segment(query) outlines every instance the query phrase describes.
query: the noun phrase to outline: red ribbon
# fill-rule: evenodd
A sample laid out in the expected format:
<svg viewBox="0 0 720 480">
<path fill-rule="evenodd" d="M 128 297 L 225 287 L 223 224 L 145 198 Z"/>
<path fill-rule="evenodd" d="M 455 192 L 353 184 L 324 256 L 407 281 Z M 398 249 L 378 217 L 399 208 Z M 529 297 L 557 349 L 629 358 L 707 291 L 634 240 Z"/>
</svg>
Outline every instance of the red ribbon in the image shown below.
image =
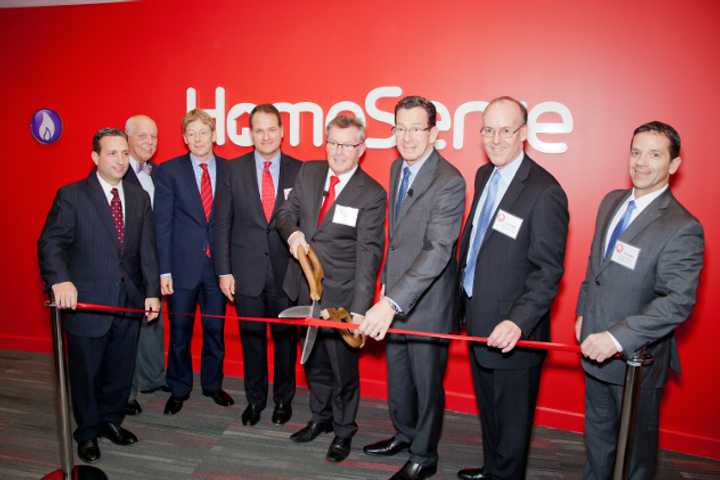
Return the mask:
<svg viewBox="0 0 720 480">
<path fill-rule="evenodd" d="M 239 316 L 234 314 L 226 315 L 200 314 L 204 317 L 224 319 L 229 317 L 236 320 L 266 323 L 275 323 L 291 325 L 324 327 L 326 328 L 354 330 L 358 328 L 358 324 L 317 319 L 309 317 L 300 319 L 251 317 Z M 388 333 L 470 342 L 479 343 L 487 343 L 487 337 L 483 337 L 455 334 L 427 332 L 396 328 L 389 328 Z M 560 343 L 525 340 L 519 340 L 515 346 L 552 351 L 559 351 L 575 353 L 580 353 L 579 346 Z M 98 304 L 78 302 L 76 308 L 80 310 L 133 313 L 141 313 L 146 314 L 152 312 L 142 309 L 111 306 Z M 194 313 L 172 313 L 176 316 L 194 316 Z M 48 302 L 47 306 L 55 306 Z"/>
</svg>

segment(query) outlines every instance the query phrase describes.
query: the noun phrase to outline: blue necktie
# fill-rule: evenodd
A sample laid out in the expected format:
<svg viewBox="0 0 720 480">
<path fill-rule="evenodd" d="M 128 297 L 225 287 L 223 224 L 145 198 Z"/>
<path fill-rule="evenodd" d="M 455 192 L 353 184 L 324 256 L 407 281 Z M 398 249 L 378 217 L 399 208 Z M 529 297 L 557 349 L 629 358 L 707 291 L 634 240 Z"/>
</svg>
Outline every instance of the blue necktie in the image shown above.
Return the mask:
<svg viewBox="0 0 720 480">
<path fill-rule="evenodd" d="M 615 244 L 619 238 L 624 232 L 627 228 L 629 224 L 632 213 L 636 207 L 634 200 L 631 200 L 628 204 L 625 210 L 621 219 L 616 226 L 612 233 L 603 257 L 605 260 L 614 248 Z"/>
<path fill-rule="evenodd" d="M 394 222 L 397 222 L 403 202 L 404 202 L 408 190 L 410 175 L 410 170 L 407 166 L 403 168 L 403 176 L 401 182 L 400 188 L 396 202 L 395 206 L 394 217 Z"/>
<path fill-rule="evenodd" d="M 491 219 L 495 206 L 498 187 L 501 175 L 497 170 L 494 170 L 487 187 L 486 196 L 475 229 L 475 236 L 468 255 L 464 273 L 463 284 L 464 289 L 468 297 L 472 297 L 473 293 L 474 276 L 477 260 L 477 256 Z"/>
</svg>

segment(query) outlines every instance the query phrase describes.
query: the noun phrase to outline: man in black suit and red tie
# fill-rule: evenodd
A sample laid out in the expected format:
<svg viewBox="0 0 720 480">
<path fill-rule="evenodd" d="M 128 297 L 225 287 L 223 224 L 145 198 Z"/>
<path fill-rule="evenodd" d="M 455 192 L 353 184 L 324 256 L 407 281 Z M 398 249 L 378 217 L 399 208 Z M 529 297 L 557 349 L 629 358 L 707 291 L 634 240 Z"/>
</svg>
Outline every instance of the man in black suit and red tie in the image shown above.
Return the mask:
<svg viewBox="0 0 720 480">
<path fill-rule="evenodd" d="M 156 321 L 143 323 L 140 329 L 134 378 L 126 412 L 129 416 L 141 413 L 142 409 L 137 397 L 138 392 L 151 393 L 160 389 L 166 389 L 163 320 L 161 314 Z M 138 114 L 128 118 L 125 125 L 125 132 L 128 137 L 129 159 L 129 167 L 122 181 L 137 185 L 147 192 L 152 208 L 154 197 L 153 165 L 152 158 L 156 152 L 158 140 L 156 123 L 147 115 Z"/>
<path fill-rule="evenodd" d="M 232 397 L 223 390 L 224 330 L 225 298 L 219 288 L 212 258 L 213 239 L 212 235 L 215 215 L 215 194 L 218 184 L 223 182 L 227 162 L 213 153 L 215 138 L 215 120 L 203 110 L 193 109 L 185 115 L 182 123 L 184 140 L 189 149 L 189 153 L 163 163 L 156 169 L 154 210 L 156 226 L 158 255 L 161 275 L 160 281 L 162 294 L 167 296 L 170 325 L 170 339 L 166 379 L 171 395 L 165 405 L 164 413 L 173 415 L 179 412 L 192 391 L 193 380 L 191 344 L 196 306 L 200 306 L 203 335 L 203 344 L 201 358 L 201 383 L 203 395 L 212 398 L 216 404 L 226 407 L 234 403 Z"/>
<path fill-rule="evenodd" d="M 383 253 L 386 191 L 359 166 L 359 160 L 365 150 L 365 131 L 363 123 L 356 118 L 341 115 L 331 121 L 326 128 L 326 145 L 327 161 L 305 162 L 297 175 L 293 190 L 277 215 L 277 228 L 283 238 L 287 240 L 292 255 L 297 259 L 298 249 L 313 247 L 324 269 L 323 292 L 319 303 L 323 307 L 343 307 L 352 313 L 355 322 L 360 322 L 361 316 L 371 305 L 374 297 L 376 276 Z M 291 440 L 298 442 L 312 442 L 320 433 L 334 432 L 335 436 L 327 452 L 326 460 L 339 463 L 349 456 L 352 439 L 358 428 L 355 421 L 359 402 L 358 350 L 347 345 L 336 330 L 321 328 L 312 352 L 305 365 L 310 391 L 311 420 L 305 427 L 291 435 Z M 283 287 L 290 298 L 302 304 L 310 304 L 308 285 L 297 261 L 290 261 Z"/>
<path fill-rule="evenodd" d="M 235 306 L 238 316 L 274 317 L 292 304 L 282 288 L 289 258 L 288 247 L 274 226 L 275 214 L 292 189 L 301 162 L 281 152 L 283 130 L 280 113 L 273 104 L 259 104 L 251 111 L 249 119 L 254 151 L 228 163 L 227 175 L 218 188 L 214 235 L 215 241 L 215 264 L 221 290 Z M 268 389 L 267 325 L 262 323 L 238 321 L 243 351 L 244 381 L 248 405 L 241 416 L 243 424 L 255 425 L 267 403 Z M 291 404 L 296 390 L 295 369 L 297 349 L 297 326 L 272 324 L 270 328 L 274 345 L 273 411 L 272 422 L 278 425 L 286 423 L 292 416 Z"/>
<path fill-rule="evenodd" d="M 524 479 L 544 351 L 515 348 L 519 339 L 550 340 L 550 308 L 557 293 L 562 273 L 569 217 L 566 194 L 554 177 L 526 154 L 523 147 L 527 134 L 527 109 L 512 97 L 500 97 L 490 101 L 483 114 L 482 140 L 489 162 L 478 169 L 475 179 L 475 192 L 471 211 L 461 239 L 460 262 L 462 269 L 459 280 L 469 335 L 488 337 L 487 345 L 474 343 L 470 348 L 470 360 L 482 427 L 484 466 L 460 470 L 457 475 L 463 480 L 500 479 Z"/>
<path fill-rule="evenodd" d="M 155 248 L 155 235 L 148 195 L 139 187 L 122 180 L 128 167 L 128 147 L 126 134 L 118 130 L 106 128 L 97 131 L 93 139 L 92 159 L 97 166 L 86 179 L 65 186 L 58 191 L 38 242 L 38 251 L 41 274 L 46 286 L 51 292 L 58 308 L 71 310 L 64 313 L 63 327 L 66 332 L 73 410 L 77 426 L 74 436 L 78 444 L 78 456 L 88 464 L 101 458 L 96 437 L 102 436 L 119 445 L 129 445 L 137 442 L 137 436 L 121 427 L 131 387 L 141 315 L 86 312 L 75 312 L 78 301 L 124 307 L 146 309 L 148 322 L 155 319 L 160 306 L 159 276 Z"/>
</svg>

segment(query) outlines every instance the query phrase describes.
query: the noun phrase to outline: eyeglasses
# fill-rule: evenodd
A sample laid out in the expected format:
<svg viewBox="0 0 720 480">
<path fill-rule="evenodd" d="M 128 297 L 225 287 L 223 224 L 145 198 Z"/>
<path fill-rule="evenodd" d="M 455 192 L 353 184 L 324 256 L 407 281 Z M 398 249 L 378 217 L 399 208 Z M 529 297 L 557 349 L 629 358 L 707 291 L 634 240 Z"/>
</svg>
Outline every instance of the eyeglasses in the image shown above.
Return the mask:
<svg viewBox="0 0 720 480">
<path fill-rule="evenodd" d="M 345 144 L 339 143 L 332 141 L 327 141 L 326 144 L 329 148 L 342 151 L 351 150 L 358 147 L 358 146 L 362 145 L 362 142 L 357 144 Z"/>
<path fill-rule="evenodd" d="M 408 128 L 404 127 L 396 127 L 398 126 L 392 128 L 393 134 L 398 137 L 401 137 L 407 134 L 411 136 L 416 136 L 421 132 L 428 131 L 433 127 L 427 127 L 423 128 L 417 127 L 412 127 Z"/>
<path fill-rule="evenodd" d="M 520 126 L 513 130 L 512 127 L 504 127 L 497 129 L 497 130 L 491 127 L 485 127 L 481 128 L 480 132 L 483 137 L 489 138 L 493 138 L 497 132 L 502 139 L 507 140 L 513 137 L 525 124 L 523 122 Z"/>
</svg>

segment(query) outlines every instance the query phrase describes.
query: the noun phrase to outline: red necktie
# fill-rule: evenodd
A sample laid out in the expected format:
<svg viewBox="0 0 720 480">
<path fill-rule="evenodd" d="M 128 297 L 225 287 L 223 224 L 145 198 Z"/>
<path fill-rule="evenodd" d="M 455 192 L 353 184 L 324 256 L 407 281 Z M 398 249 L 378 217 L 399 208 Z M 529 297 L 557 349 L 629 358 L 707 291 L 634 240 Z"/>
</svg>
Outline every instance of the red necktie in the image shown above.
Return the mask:
<svg viewBox="0 0 720 480">
<path fill-rule="evenodd" d="M 199 163 L 202 170 L 201 183 L 201 199 L 206 221 L 209 221 L 212 208 L 212 203 L 213 199 L 212 192 L 212 188 L 207 163 Z M 211 257 L 209 243 L 206 247 L 206 256 Z"/>
<path fill-rule="evenodd" d="M 124 225 L 122 204 L 119 196 L 119 192 L 117 188 L 112 188 L 111 190 L 112 198 L 110 204 L 113 220 L 116 236 L 118 242 L 122 247 L 124 240 Z"/>
<path fill-rule="evenodd" d="M 262 183 L 262 192 L 261 196 L 262 204 L 266 220 L 270 222 L 275 202 L 275 192 L 273 179 L 270 171 L 271 161 L 265 161 L 264 165 Z"/>
<path fill-rule="evenodd" d="M 335 187 L 340 180 L 335 174 L 330 177 L 330 184 L 327 195 L 324 200 L 322 205 L 320 211 L 317 224 L 319 227 L 335 200 Z"/>
</svg>

